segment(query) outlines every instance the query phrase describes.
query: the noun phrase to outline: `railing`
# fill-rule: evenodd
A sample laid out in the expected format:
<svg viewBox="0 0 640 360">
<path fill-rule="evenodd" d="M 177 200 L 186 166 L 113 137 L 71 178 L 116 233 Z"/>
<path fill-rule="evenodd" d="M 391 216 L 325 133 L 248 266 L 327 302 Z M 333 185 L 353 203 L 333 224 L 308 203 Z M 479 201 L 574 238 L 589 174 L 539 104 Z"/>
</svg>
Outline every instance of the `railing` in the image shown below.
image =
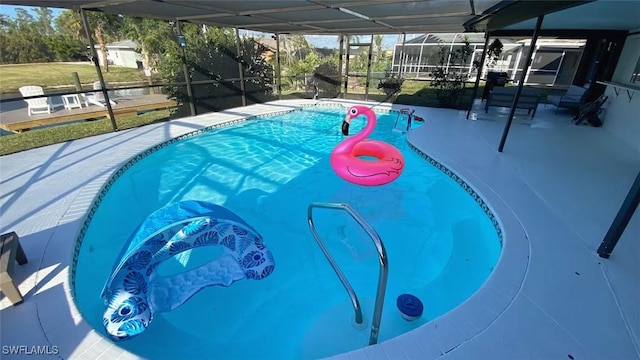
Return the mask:
<svg viewBox="0 0 640 360">
<path fill-rule="evenodd" d="M 352 216 L 356 221 L 371 238 L 378 252 L 380 267 L 374 313 L 372 321 L 369 345 L 377 344 L 382 313 L 388 273 L 388 261 L 386 252 L 383 242 L 375 230 L 368 224 L 364 218 L 353 209 L 350 205 L 342 203 L 311 203 L 308 207 L 308 221 L 310 229 L 316 241 L 327 259 L 331 265 L 348 293 L 355 311 L 355 320 L 357 324 L 363 324 L 362 312 L 358 298 L 353 288 L 326 247 L 316 231 L 313 221 L 312 212 L 313 208 L 320 208 L 344 210 Z"/>
</svg>

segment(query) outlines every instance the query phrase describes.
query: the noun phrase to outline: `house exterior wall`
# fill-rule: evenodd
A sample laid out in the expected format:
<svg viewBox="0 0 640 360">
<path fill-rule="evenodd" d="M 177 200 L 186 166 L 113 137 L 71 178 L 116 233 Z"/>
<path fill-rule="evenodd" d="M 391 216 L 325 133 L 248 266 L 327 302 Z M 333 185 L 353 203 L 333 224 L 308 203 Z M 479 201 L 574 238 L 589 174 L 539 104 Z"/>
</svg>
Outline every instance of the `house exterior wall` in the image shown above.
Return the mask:
<svg viewBox="0 0 640 360">
<path fill-rule="evenodd" d="M 636 91 L 632 94 L 632 98 L 630 101 L 626 90 L 621 89 L 616 97 L 613 86 L 608 86 L 605 93 L 609 97 L 604 106 L 604 110 L 601 116 L 604 123 L 604 128 L 611 132 L 640 152 L 640 91 Z M 627 37 L 613 77 L 611 81 L 629 84 L 632 74 L 640 56 L 640 33 Z M 630 33 L 638 32 L 640 29 L 630 31 Z M 637 87 L 640 83 L 635 83 Z"/>
<path fill-rule="evenodd" d="M 107 59 L 109 63 L 115 66 L 119 66 L 133 68 L 138 68 L 137 60 L 138 56 L 136 52 L 132 49 L 112 48 L 108 48 L 107 55 Z M 98 50 L 98 55 L 100 63 L 104 65 L 103 59 L 102 52 Z"/>
<path fill-rule="evenodd" d="M 116 59 L 114 59 L 114 64 L 125 67 L 134 68 L 138 68 L 136 52 L 132 49 L 119 49 L 112 51 L 110 51 Z M 117 63 L 116 61 L 117 58 Z"/>
</svg>

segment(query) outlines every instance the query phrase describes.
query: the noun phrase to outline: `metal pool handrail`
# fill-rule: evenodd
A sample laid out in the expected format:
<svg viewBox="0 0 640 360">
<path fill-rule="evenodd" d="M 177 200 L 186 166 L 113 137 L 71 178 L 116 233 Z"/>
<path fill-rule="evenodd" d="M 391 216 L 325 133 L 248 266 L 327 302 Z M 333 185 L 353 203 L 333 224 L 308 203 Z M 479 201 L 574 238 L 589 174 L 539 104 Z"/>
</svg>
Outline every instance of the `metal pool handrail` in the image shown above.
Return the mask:
<svg viewBox="0 0 640 360">
<path fill-rule="evenodd" d="M 363 321 L 361 306 L 353 288 L 331 255 L 316 231 L 313 221 L 312 215 L 312 211 L 315 207 L 320 208 L 344 210 L 363 228 L 371 238 L 375 246 L 378 253 L 380 266 L 376 298 L 370 336 L 369 345 L 377 344 L 382 313 L 388 273 L 388 261 L 386 251 L 383 243 L 380 237 L 374 229 L 368 224 L 364 218 L 349 205 L 345 203 L 312 203 L 307 207 L 308 223 L 313 236 L 331 265 L 348 293 L 355 311 L 356 323 L 361 325 Z"/>
</svg>

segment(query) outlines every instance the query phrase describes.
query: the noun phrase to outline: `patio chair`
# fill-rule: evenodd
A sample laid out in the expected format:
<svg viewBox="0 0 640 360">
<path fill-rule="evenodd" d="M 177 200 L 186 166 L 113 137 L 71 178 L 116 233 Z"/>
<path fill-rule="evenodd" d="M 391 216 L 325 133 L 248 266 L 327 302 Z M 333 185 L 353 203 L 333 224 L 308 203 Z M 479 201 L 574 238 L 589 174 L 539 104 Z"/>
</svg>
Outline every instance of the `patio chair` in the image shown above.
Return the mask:
<svg viewBox="0 0 640 360">
<path fill-rule="evenodd" d="M 92 93 L 83 94 L 83 98 L 86 104 L 92 104 L 104 107 L 106 106 L 106 100 L 104 94 L 101 90 L 102 89 L 100 81 L 93 82 L 93 89 L 98 91 L 90 92 Z M 113 92 L 109 92 L 109 101 L 112 105 L 116 105 L 117 103 L 116 101 L 112 100 Z M 106 87 L 108 88 L 108 83 L 105 82 Z"/>
<path fill-rule="evenodd" d="M 41 114 L 45 113 L 50 114 L 52 109 L 52 107 L 47 96 L 39 98 L 25 99 L 28 105 L 28 115 L 30 116 L 33 114 Z M 43 88 L 39 86 L 24 86 L 19 88 L 19 91 L 23 97 L 26 97 L 40 95 L 44 95 Z"/>
<path fill-rule="evenodd" d="M 556 115 L 560 108 L 567 108 L 577 112 L 581 106 L 585 104 L 589 93 L 586 88 L 574 85 L 571 85 L 568 89 L 564 94 L 560 96 L 556 95 L 547 95 L 547 102 L 556 105 Z"/>
</svg>

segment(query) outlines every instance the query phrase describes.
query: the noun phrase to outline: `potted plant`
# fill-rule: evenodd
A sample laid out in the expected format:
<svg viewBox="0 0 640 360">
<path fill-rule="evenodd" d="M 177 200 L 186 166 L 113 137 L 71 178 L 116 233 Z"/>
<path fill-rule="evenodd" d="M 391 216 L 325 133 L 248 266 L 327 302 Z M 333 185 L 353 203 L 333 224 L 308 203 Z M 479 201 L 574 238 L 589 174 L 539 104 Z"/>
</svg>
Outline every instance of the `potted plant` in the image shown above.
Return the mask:
<svg viewBox="0 0 640 360">
<path fill-rule="evenodd" d="M 497 37 L 489 46 L 487 50 L 486 56 L 487 62 L 487 68 L 491 70 L 496 66 L 498 60 L 499 60 L 503 50 L 503 44 Z"/>
<path fill-rule="evenodd" d="M 384 78 L 379 81 L 377 88 L 383 91 L 387 96 L 391 96 L 397 93 L 401 90 L 404 79 L 387 73 Z"/>
<path fill-rule="evenodd" d="M 497 71 L 496 67 L 498 60 L 499 60 L 503 50 L 503 43 L 497 38 L 487 47 L 486 60 L 487 71 L 486 76 L 486 81 L 482 97 L 483 100 L 488 98 L 488 93 L 492 90 L 494 86 L 504 86 L 508 77 L 507 72 L 501 71 Z"/>
</svg>

